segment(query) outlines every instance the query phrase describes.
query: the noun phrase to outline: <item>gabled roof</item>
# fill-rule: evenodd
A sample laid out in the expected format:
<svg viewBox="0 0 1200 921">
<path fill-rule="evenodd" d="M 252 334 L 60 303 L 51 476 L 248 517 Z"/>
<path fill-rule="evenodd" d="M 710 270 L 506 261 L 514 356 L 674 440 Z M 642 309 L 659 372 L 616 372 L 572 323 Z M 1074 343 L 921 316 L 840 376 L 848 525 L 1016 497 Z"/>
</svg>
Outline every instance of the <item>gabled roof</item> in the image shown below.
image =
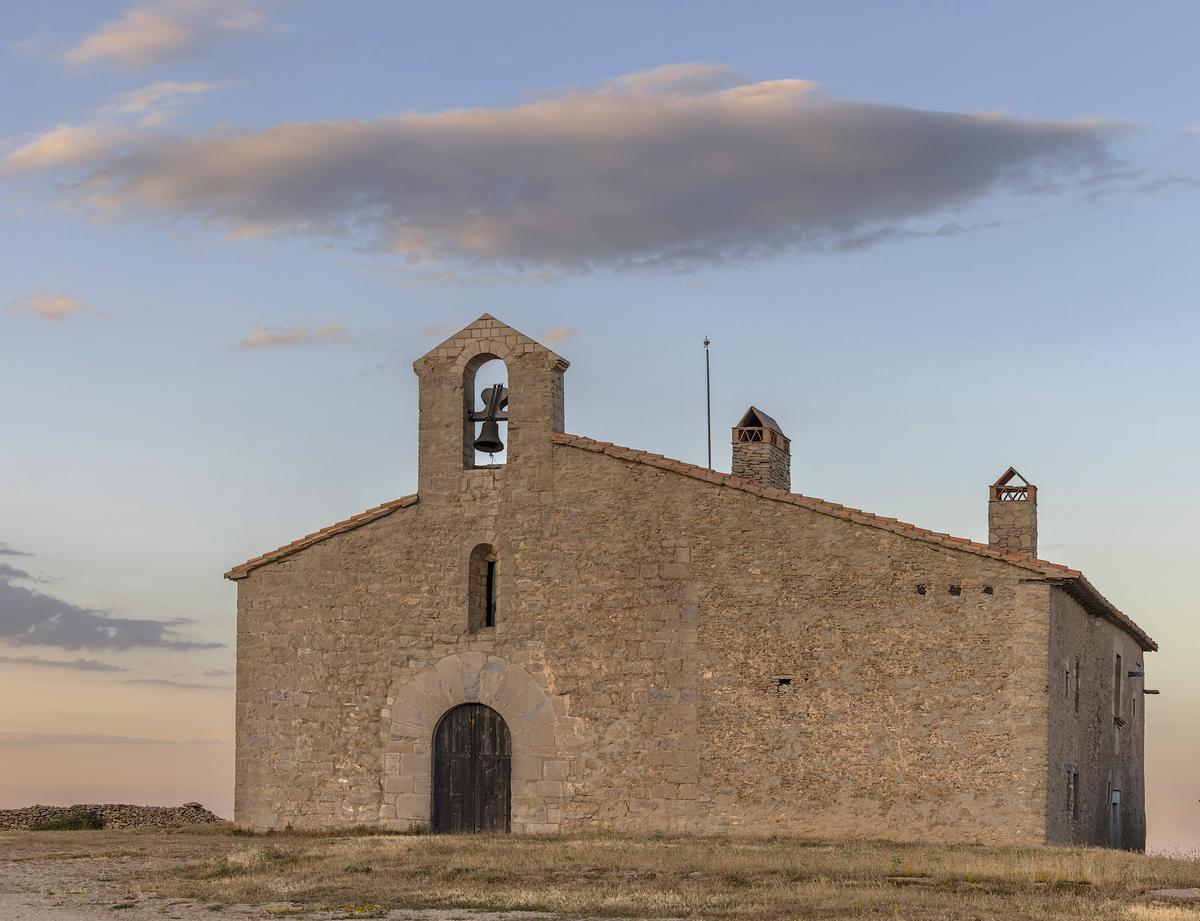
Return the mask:
<svg viewBox="0 0 1200 921">
<path fill-rule="evenodd" d="M 761 428 L 768 429 L 784 434 L 776 421 L 770 416 L 751 405 L 735 428 Z"/>
<path fill-rule="evenodd" d="M 344 520 L 340 521 L 274 550 L 254 558 L 234 567 L 223 575 L 226 579 L 237 580 L 245 578 L 255 569 L 280 560 L 308 547 L 334 536 L 351 530 L 384 517 L 398 510 L 416 504 L 418 496 L 410 495 L 380 505 Z"/>
<path fill-rule="evenodd" d="M 1097 591 L 1078 570 L 1001 548 L 929 530 L 892 518 L 881 517 L 858 509 L 760 485 L 755 482 L 654 454 L 580 436 L 561 433 L 552 436 L 555 443 L 607 455 L 630 462 L 643 464 L 804 508 L 822 514 L 861 524 L 950 549 L 996 559 L 1040 576 L 1040 580 L 1060 585 L 1091 614 L 1105 618 L 1125 630 L 1147 651 L 1157 650 L 1157 644 L 1137 625 Z"/>
</svg>

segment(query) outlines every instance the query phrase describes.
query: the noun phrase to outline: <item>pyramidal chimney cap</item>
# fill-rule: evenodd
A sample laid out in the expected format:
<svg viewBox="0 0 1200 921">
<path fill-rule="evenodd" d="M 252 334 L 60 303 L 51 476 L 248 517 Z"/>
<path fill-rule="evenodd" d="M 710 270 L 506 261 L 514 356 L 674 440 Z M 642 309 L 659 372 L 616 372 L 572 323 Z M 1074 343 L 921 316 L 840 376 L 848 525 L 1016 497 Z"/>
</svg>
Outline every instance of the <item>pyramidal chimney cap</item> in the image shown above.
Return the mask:
<svg viewBox="0 0 1200 921">
<path fill-rule="evenodd" d="M 734 428 L 758 428 L 767 429 L 784 435 L 779 425 L 773 418 L 752 405 Z"/>
</svg>

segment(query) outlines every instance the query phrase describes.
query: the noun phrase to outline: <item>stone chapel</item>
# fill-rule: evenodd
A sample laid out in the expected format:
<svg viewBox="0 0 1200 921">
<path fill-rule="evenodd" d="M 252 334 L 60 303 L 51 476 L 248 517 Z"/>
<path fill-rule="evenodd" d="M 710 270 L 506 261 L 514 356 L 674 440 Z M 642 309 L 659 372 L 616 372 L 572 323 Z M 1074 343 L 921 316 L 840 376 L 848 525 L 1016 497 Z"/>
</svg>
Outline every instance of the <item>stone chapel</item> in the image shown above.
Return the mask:
<svg viewBox="0 0 1200 921">
<path fill-rule="evenodd" d="M 1145 840 L 1143 746 L 1144 658 L 1155 642 L 1075 570 L 1037 558 L 1037 488 L 1010 468 L 988 490 L 988 544 L 938 533 L 790 490 L 790 442 L 772 417 L 752 406 L 732 430 L 732 475 L 566 432 L 564 422 L 564 358 L 486 314 L 414 362 L 420 385 L 417 489 L 233 568 L 225 575 L 237 583 L 236 821 L 252 828 L 427 827 L 436 832 L 554 833 L 590 830 L 909 839 L 1017 844 L 1078 843 L 1141 849 Z M 476 378 L 481 364 L 502 360 L 508 385 Z"/>
</svg>

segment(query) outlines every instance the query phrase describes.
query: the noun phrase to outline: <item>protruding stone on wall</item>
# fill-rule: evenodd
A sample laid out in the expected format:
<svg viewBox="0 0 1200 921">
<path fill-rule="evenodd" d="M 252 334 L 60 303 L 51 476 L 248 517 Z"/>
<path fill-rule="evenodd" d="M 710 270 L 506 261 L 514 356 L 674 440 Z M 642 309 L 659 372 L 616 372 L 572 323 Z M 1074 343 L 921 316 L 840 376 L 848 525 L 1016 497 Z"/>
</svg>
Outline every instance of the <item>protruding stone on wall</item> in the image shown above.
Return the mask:
<svg viewBox="0 0 1200 921">
<path fill-rule="evenodd" d="M 1037 488 L 1026 480 L 1014 467 L 1009 467 L 999 479 L 989 487 L 988 528 L 988 540 L 990 545 L 1036 557 L 1037 553 Z"/>
<path fill-rule="evenodd" d="M 732 474 L 770 488 L 790 490 L 790 441 L 782 432 L 775 420 L 752 405 L 732 431 L 733 451 Z"/>
</svg>

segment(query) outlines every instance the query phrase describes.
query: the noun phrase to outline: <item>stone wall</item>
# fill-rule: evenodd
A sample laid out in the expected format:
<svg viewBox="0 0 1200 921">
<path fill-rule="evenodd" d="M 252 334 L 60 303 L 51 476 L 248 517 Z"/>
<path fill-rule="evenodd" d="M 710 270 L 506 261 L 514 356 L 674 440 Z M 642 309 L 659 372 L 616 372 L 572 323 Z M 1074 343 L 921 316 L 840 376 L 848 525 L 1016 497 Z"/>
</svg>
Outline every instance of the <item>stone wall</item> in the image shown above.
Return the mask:
<svg viewBox="0 0 1200 921">
<path fill-rule="evenodd" d="M 557 534 L 561 564 L 572 587 L 567 619 L 584 634 L 571 656 L 591 654 L 590 674 L 559 679 L 575 696 L 601 686 L 608 706 L 598 713 L 575 697 L 591 738 L 582 748 L 585 780 L 575 785 L 567 816 L 623 829 L 845 835 L 1030 842 L 1041 841 L 1047 728 L 1044 701 L 1047 609 L 1040 591 L 1003 563 L 945 549 L 673 473 L 569 448 L 555 458 L 563 513 Z M 625 741 L 611 766 L 589 754 L 614 737 Z"/>
<path fill-rule="evenodd" d="M 990 498 L 988 510 L 988 540 L 989 544 L 1032 556 L 1037 557 L 1037 510 L 1036 489 L 1032 498 L 1021 500 L 1001 500 L 994 496 Z"/>
<path fill-rule="evenodd" d="M 81 811 L 89 811 L 97 814 L 106 829 L 116 829 L 146 827 L 162 827 L 219 823 L 225 821 L 198 803 L 191 803 L 173 807 L 120 804 L 85 804 L 70 806 L 53 806 L 37 805 L 13 810 L 0 810 L 0 830 L 26 830 L 43 823 L 53 821 Z"/>
<path fill-rule="evenodd" d="M 429 740 L 437 717 L 456 703 L 478 699 L 498 708 L 514 732 L 513 827 L 516 832 L 592 828 L 1041 841 L 1046 789 L 1046 618 L 1044 587 L 1026 585 L 1011 567 L 701 481 L 565 446 L 557 446 L 550 490 L 531 496 L 506 488 L 507 468 L 465 471 L 457 496 L 417 504 L 257 570 L 239 585 L 237 820 L 255 826 L 320 826 L 377 822 L 400 827 L 429 820 Z M 467 632 L 467 569 L 470 550 L 483 541 L 498 548 L 498 624 L 492 632 Z"/>
<path fill-rule="evenodd" d="M 1047 814 L 1047 838 L 1050 842 L 1110 846 L 1111 791 L 1121 791 L 1121 847 L 1144 850 L 1146 833 L 1144 807 L 1144 679 L 1127 677 L 1129 672 L 1144 671 L 1144 653 L 1129 635 L 1107 621 L 1092 616 L 1060 589 L 1053 589 L 1049 651 L 1050 689 L 1050 745 Z M 1114 708 L 1115 656 L 1121 655 L 1123 683 L 1119 713 Z M 1067 775 L 1070 770 L 1078 771 L 1077 809 L 1071 809 Z M 1079 709 L 1075 707 L 1075 661 L 1079 661 Z"/>
<path fill-rule="evenodd" d="M 790 455 L 786 450 L 768 442 L 745 442 L 733 441 L 731 474 L 758 483 L 762 486 L 786 490 L 790 490 Z"/>
</svg>

